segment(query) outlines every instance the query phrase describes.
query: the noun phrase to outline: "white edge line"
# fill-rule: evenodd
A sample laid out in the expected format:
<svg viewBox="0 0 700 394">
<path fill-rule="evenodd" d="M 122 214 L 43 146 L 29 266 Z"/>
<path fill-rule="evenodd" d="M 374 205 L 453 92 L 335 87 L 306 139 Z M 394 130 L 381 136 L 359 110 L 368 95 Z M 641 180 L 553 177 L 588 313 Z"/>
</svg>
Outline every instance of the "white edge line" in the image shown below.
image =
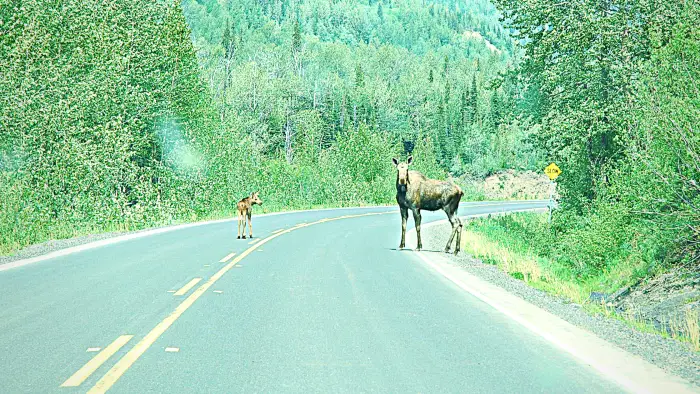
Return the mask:
<svg viewBox="0 0 700 394">
<path fill-rule="evenodd" d="M 435 263 L 429 259 L 421 252 L 413 252 L 426 264 L 462 289 L 498 311 L 504 315 L 515 321 L 534 333 L 540 336 L 549 342 L 599 371 L 605 376 L 615 381 L 615 382 L 628 389 L 636 387 L 628 379 L 610 374 L 607 369 L 597 364 L 595 360 L 584 356 L 580 354 L 574 349 L 562 342 L 552 335 L 527 321 L 476 290 L 470 287 L 448 273 Z M 632 392 L 639 392 L 638 388 Z"/>
<path fill-rule="evenodd" d="M 236 221 L 236 218 L 223 219 L 204 221 L 171 226 L 141 231 L 137 233 L 127 234 L 58 250 L 47 254 L 26 259 L 19 260 L 0 265 L 0 272 L 38 262 L 104 246 L 115 244 L 121 242 L 182 229 L 212 224 L 231 222 Z M 307 210 L 299 210 L 278 212 L 256 215 L 256 217 L 262 217 L 310 212 L 332 211 L 366 209 L 396 208 L 396 205 L 383 205 L 381 206 L 375 206 L 335 208 L 327 208 Z M 514 201 L 483 201 L 465 202 L 459 205 L 466 206 L 485 206 L 505 204 L 541 203 L 548 202 L 547 200 L 518 200 Z"/>
</svg>

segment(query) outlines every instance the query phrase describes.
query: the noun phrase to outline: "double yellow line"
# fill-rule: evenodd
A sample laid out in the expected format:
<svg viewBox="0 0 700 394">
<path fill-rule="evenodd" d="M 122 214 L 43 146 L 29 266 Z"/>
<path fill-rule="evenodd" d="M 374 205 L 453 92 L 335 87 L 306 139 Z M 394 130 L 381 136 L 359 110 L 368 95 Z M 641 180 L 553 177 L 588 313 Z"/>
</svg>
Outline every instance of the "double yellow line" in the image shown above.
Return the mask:
<svg viewBox="0 0 700 394">
<path fill-rule="evenodd" d="M 76 387 L 83 383 L 88 377 L 113 355 L 120 349 L 130 341 L 133 335 L 122 335 L 100 352 L 62 384 L 61 387 Z"/>
<path fill-rule="evenodd" d="M 254 244 L 223 267 L 176 307 L 174 311 L 157 325 L 116 363 L 88 392 L 89 394 L 104 393 L 110 389 L 119 379 L 163 333 L 217 281 L 227 272 L 255 250 L 275 238 L 300 228 L 336 220 L 394 213 L 395 212 L 382 212 L 361 214 L 322 219 L 311 223 L 302 223 L 288 229 L 276 231 L 266 238 Z M 132 338 L 131 334 L 120 337 L 96 356 L 64 383 L 62 387 L 74 387 L 79 385 Z M 224 262 L 236 254 L 232 253 L 220 262 Z M 188 285 L 195 286 L 197 282 L 193 279 Z"/>
</svg>

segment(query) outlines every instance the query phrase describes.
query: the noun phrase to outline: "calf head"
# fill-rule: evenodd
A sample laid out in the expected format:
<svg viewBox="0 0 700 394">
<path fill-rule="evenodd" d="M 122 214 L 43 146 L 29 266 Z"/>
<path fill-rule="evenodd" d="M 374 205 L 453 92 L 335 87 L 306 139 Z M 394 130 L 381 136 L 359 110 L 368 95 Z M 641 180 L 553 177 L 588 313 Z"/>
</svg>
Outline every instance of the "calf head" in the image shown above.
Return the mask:
<svg viewBox="0 0 700 394">
<path fill-rule="evenodd" d="M 252 193 L 250 197 L 250 200 L 252 204 L 262 205 L 263 202 L 262 201 L 259 197 L 259 192 L 257 191 L 253 193 Z"/>
</svg>

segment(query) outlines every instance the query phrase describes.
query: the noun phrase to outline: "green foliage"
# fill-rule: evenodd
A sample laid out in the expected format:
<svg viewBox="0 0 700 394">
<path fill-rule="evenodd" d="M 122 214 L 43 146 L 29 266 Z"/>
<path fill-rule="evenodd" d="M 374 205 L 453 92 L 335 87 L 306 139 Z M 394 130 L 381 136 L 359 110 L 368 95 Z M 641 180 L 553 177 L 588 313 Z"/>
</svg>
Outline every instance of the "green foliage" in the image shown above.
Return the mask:
<svg viewBox="0 0 700 394">
<path fill-rule="evenodd" d="M 512 251 L 527 255 L 539 256 L 538 264 L 557 279 L 580 286 L 589 290 L 611 292 L 624 285 L 630 285 L 637 279 L 647 276 L 656 269 L 659 256 L 654 253 L 669 240 L 650 237 L 649 229 L 630 222 L 630 216 L 625 212 L 620 212 L 609 205 L 589 215 L 584 223 L 578 216 L 560 217 L 556 221 L 562 226 L 570 227 L 564 232 L 547 224 L 547 215 L 525 213 L 487 219 L 480 219 L 470 223 L 470 229 L 480 233 Z"/>
<path fill-rule="evenodd" d="M 514 78 L 506 80 L 503 87 L 491 88 L 490 84 L 512 59 L 514 44 L 500 26 L 495 8 L 486 0 L 473 1 L 464 10 L 454 3 L 427 5 L 417 1 L 402 2 L 400 8 L 391 3 L 331 2 L 312 0 L 301 4 L 284 2 L 262 3 L 246 0 L 225 6 L 214 0 L 185 0 L 183 7 L 199 51 L 200 62 L 225 122 L 245 122 L 254 135 L 254 143 L 264 145 L 263 153 L 269 155 L 284 149 L 290 163 L 303 148 L 304 139 L 294 118 L 297 113 L 311 111 L 318 113 L 321 122 L 316 125 L 322 148 L 328 148 L 339 133 L 367 125 L 371 133 L 387 134 L 390 140 L 416 141 L 421 136 L 429 136 L 436 148 L 437 162 L 442 168 L 455 174 L 482 175 L 514 164 L 511 152 L 517 150 L 515 138 L 490 138 L 502 124 L 520 127 L 501 107 L 518 96 Z M 224 59 L 219 37 L 226 36 L 225 21 L 230 20 L 241 38 L 235 57 Z M 494 109 L 499 115 L 491 116 L 491 95 L 498 95 Z M 461 104 L 461 96 L 469 97 L 469 103 Z"/>
<path fill-rule="evenodd" d="M 700 5 L 690 2 L 683 9 L 668 36 L 657 31 L 652 34 L 653 49 L 649 62 L 644 65 L 632 106 L 633 112 L 633 125 L 625 141 L 629 147 L 629 160 L 621 170 L 621 183 L 617 192 L 632 209 L 651 226 L 658 228 L 671 236 L 671 243 L 680 247 L 673 251 L 675 259 L 688 263 L 697 264 L 700 254 L 700 136 L 696 129 L 700 115 L 700 97 L 698 93 L 697 82 L 700 78 L 700 34 L 697 27 L 700 23 Z"/>
<path fill-rule="evenodd" d="M 1 31 L 2 41 L 0 85 L 1 127 L 0 144 L 3 160 L 3 189 L 9 189 L 8 206 L 3 211 L 3 225 L 19 220 L 22 225 L 3 235 L 2 250 L 43 240 L 57 231 L 88 231 L 94 227 L 139 227 L 155 218 L 179 216 L 183 213 L 182 201 L 188 200 L 200 177 L 199 170 L 187 164 L 185 171 L 173 171 L 179 160 L 191 161 L 207 122 L 204 91 L 200 85 L 197 64 L 184 19 L 177 3 L 121 1 L 113 7 L 94 1 L 53 2 L 23 1 L 3 5 Z M 153 125 L 168 121 L 180 130 L 178 144 L 187 146 L 189 154 L 167 158 L 163 138 Z"/>
<path fill-rule="evenodd" d="M 505 74 L 505 80 L 516 77 L 524 92 L 515 106 L 516 119 L 526 114 L 528 126 L 503 134 L 507 139 L 529 129 L 515 145 L 528 152 L 527 143 L 546 146 L 545 157 L 533 152 L 524 155 L 540 163 L 542 159 L 557 162 L 564 172 L 557 182 L 561 200 L 561 210 L 555 214 L 551 229 L 544 226 L 537 231 L 550 232 L 558 241 L 556 247 L 537 246 L 541 255 L 548 257 L 567 275 L 580 280 L 599 278 L 606 283 L 625 283 L 667 264 L 697 264 L 700 218 L 698 214 L 700 141 L 694 129 L 700 118 L 697 84 L 700 54 L 697 28 L 700 16 L 700 6 L 693 1 L 666 2 L 632 0 L 621 3 L 595 0 L 556 4 L 541 0 L 496 0 L 504 12 L 504 20 L 522 44 L 525 55 L 518 63 L 514 73 Z M 501 97 L 492 96 L 492 107 L 510 108 L 499 103 Z M 530 238 L 536 243 L 534 232 L 526 232 Z M 491 110 L 490 117 L 505 112 Z M 515 230 L 511 223 L 503 222 L 503 226 Z"/>
</svg>

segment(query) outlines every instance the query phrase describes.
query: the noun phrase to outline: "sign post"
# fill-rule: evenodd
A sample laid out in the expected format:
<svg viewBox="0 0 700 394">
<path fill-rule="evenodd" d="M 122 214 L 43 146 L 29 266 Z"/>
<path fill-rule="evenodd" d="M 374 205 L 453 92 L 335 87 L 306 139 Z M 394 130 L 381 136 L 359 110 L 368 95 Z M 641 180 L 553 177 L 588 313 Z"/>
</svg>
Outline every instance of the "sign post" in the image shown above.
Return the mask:
<svg viewBox="0 0 700 394">
<path fill-rule="evenodd" d="M 552 162 L 551 164 L 547 166 L 544 170 L 545 174 L 550 178 L 550 185 L 549 208 L 549 217 L 548 221 L 551 225 L 552 216 L 552 212 L 554 205 L 554 198 L 555 180 L 562 172 L 560 168 L 556 164 Z"/>
</svg>

